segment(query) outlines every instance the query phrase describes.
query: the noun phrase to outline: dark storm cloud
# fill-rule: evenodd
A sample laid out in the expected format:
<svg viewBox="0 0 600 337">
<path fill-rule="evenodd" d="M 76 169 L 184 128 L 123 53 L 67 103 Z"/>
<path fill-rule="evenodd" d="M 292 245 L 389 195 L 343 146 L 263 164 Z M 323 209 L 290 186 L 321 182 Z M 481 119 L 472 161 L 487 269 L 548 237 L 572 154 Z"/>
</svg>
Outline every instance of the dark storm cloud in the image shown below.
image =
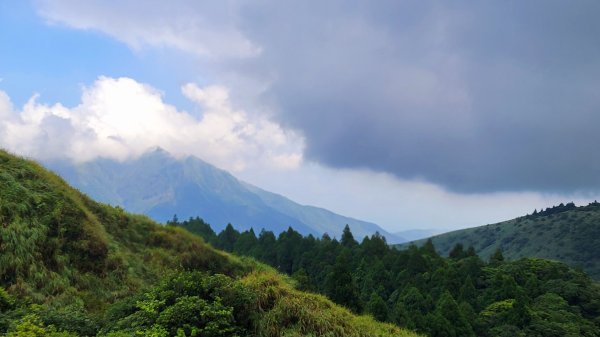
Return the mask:
<svg viewBox="0 0 600 337">
<path fill-rule="evenodd" d="M 265 92 L 259 104 L 273 104 L 280 123 L 302 131 L 306 139 L 306 157 L 333 167 L 364 168 L 388 172 L 405 179 L 423 179 L 459 192 L 521 191 L 525 190 L 567 192 L 582 190 L 600 191 L 600 156 L 596 153 L 600 138 L 600 3 L 594 0 L 564 1 L 543 0 L 517 1 L 355 1 L 341 0 L 305 1 L 257 0 L 227 0 L 212 2 L 181 0 L 171 2 L 126 0 L 108 3 L 104 1 L 38 0 L 41 13 L 53 22 L 63 22 L 80 29 L 98 29 L 137 49 L 144 45 L 178 49 L 196 56 L 203 82 L 225 84 L 232 89 L 232 100 L 251 110 L 257 93 Z"/>
<path fill-rule="evenodd" d="M 248 63 L 236 66 L 250 76 L 262 76 L 273 82 L 265 98 L 277 104 L 280 122 L 303 131 L 307 142 L 306 157 L 334 167 L 360 167 L 389 172 L 401 178 L 427 180 L 459 192 L 477 192 L 531 190 L 568 192 L 600 188 L 600 156 L 597 150 L 600 138 L 600 3 L 593 1 L 507 1 L 487 2 L 363 1 L 288 2 L 266 1 L 249 5 L 242 10 L 239 28 L 252 42 L 261 47 L 262 54 Z"/>
</svg>

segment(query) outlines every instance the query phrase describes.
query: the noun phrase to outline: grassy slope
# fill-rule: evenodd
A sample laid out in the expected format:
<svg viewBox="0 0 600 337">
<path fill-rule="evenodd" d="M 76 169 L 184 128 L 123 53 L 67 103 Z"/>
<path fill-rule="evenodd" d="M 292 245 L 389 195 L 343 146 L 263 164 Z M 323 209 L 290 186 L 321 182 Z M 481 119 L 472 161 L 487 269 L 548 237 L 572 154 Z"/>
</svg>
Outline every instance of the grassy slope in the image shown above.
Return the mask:
<svg viewBox="0 0 600 337">
<path fill-rule="evenodd" d="M 261 317 L 255 333 L 262 336 L 297 335 L 358 336 L 415 336 L 392 325 L 378 323 L 368 317 L 357 317 L 323 297 L 295 290 L 288 280 L 270 269 L 251 260 L 241 259 L 214 249 L 195 236 L 181 229 L 163 227 L 142 216 L 131 215 L 118 208 L 97 203 L 70 187 L 58 177 L 35 163 L 0 151 L 0 285 L 22 303 L 39 303 L 60 306 L 84 302 L 86 311 L 100 315 L 109 304 L 153 284 L 162 276 L 174 270 L 201 270 L 229 275 L 253 287 L 263 298 L 268 297 L 273 304 L 264 310 L 256 303 Z"/>
<path fill-rule="evenodd" d="M 478 254 L 484 258 L 488 257 L 498 248 L 502 249 L 504 257 L 512 260 L 524 257 L 535 257 L 560 261 L 575 267 L 580 267 L 596 280 L 600 279 L 600 205 L 593 204 L 551 215 L 543 215 L 535 217 L 522 217 L 504 222 L 441 234 L 431 238 L 437 250 L 446 256 L 456 243 L 461 243 L 466 247 L 473 246 Z M 413 242 L 418 245 L 424 243 L 425 239 Z M 409 242 L 399 247 L 407 246 Z"/>
</svg>

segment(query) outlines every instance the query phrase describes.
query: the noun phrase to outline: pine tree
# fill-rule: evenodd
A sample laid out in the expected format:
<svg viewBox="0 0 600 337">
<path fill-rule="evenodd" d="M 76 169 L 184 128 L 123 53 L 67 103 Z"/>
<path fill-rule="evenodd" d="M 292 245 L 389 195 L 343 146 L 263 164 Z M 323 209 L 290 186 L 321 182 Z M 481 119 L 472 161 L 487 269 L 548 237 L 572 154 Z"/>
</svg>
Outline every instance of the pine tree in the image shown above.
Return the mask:
<svg viewBox="0 0 600 337">
<path fill-rule="evenodd" d="M 455 337 L 456 336 L 466 337 L 471 336 L 475 336 L 472 327 L 464 316 L 455 300 L 449 292 L 445 291 L 440 298 L 436 306 L 436 312 L 447 320 L 447 321 L 452 322 Z"/>
<path fill-rule="evenodd" d="M 238 231 L 234 229 L 230 222 L 223 231 L 218 235 L 216 244 L 218 248 L 224 249 L 229 252 L 233 251 L 234 246 L 240 235 Z"/>
<path fill-rule="evenodd" d="M 503 256 L 501 248 L 497 248 L 490 258 L 489 263 L 492 266 L 497 266 L 503 263 L 504 261 L 504 256 Z"/>
<path fill-rule="evenodd" d="M 256 256 L 258 256 L 260 260 L 272 266 L 276 266 L 277 260 L 277 241 L 275 236 L 272 231 L 267 231 L 263 229 L 259 235 L 258 242 L 258 248 L 256 252 Z"/>
<path fill-rule="evenodd" d="M 325 294 L 333 301 L 346 307 L 355 312 L 361 312 L 362 306 L 359 300 L 359 291 L 353 279 L 350 267 L 350 256 L 348 251 L 344 250 L 337 258 L 332 270 L 327 277 L 325 281 Z"/>
<path fill-rule="evenodd" d="M 388 310 L 387 306 L 385 302 L 382 298 L 377 292 L 373 292 L 366 306 L 366 311 L 370 314 L 376 319 L 380 321 L 386 321 L 388 317 Z"/>
<path fill-rule="evenodd" d="M 250 230 L 242 232 L 239 237 L 235 243 L 233 249 L 234 252 L 241 255 L 246 255 L 250 256 L 252 252 L 256 246 L 258 241 L 255 234 L 254 230 L 251 228 Z"/>
<path fill-rule="evenodd" d="M 457 243 L 452 249 L 449 254 L 449 257 L 452 259 L 461 259 L 465 257 L 466 255 L 464 249 L 464 247 L 462 243 Z"/>
<path fill-rule="evenodd" d="M 354 238 L 353 234 L 351 232 L 348 224 L 346 224 L 344 228 L 340 243 L 341 243 L 341 245 L 347 248 L 353 248 L 358 245 L 358 243 Z"/>
</svg>

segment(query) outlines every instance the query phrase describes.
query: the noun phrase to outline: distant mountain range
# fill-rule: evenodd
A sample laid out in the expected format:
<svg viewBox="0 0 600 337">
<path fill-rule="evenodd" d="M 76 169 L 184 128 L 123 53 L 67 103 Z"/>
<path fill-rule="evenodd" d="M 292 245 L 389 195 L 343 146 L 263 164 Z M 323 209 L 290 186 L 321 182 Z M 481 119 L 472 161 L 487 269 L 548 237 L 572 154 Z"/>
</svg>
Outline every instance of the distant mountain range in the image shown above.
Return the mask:
<svg viewBox="0 0 600 337">
<path fill-rule="evenodd" d="M 376 224 L 339 215 L 322 208 L 300 205 L 280 195 L 263 190 L 257 187 L 239 180 L 229 173 L 203 161 L 195 156 L 178 160 L 162 149 L 156 149 L 136 159 L 120 162 L 107 159 L 100 159 L 80 164 L 74 164 L 63 162 L 46 162 L 47 165 L 74 186 L 99 201 L 121 206 L 129 212 L 143 213 L 160 222 L 165 222 L 176 216 L 182 220 L 192 217 L 199 216 L 212 225 L 215 230 L 220 231 L 230 222 L 242 230 L 253 228 L 257 231 L 264 229 L 279 233 L 291 226 L 302 234 L 340 236 L 344 226 L 348 224 L 357 240 L 378 232 L 386 237 L 391 244 L 407 241 L 397 235 L 387 232 Z"/>
<path fill-rule="evenodd" d="M 434 235 L 439 234 L 444 232 L 443 230 L 427 229 L 411 229 L 409 230 L 405 230 L 393 233 L 397 236 L 402 238 L 407 241 L 412 241 L 430 237 Z"/>
<path fill-rule="evenodd" d="M 450 232 L 431 237 L 432 242 L 440 254 L 447 255 L 456 244 L 461 243 L 465 249 L 472 245 L 476 252 L 484 258 L 489 258 L 498 248 L 502 251 L 505 258 L 514 260 L 524 257 L 535 257 L 560 261 L 575 267 L 580 267 L 596 280 L 600 280 L 600 203 L 594 202 L 586 206 L 577 207 L 572 203 L 556 206 L 545 210 L 504 222 Z M 427 239 L 408 242 L 397 246 L 402 249 L 413 243 L 421 246 Z"/>
</svg>

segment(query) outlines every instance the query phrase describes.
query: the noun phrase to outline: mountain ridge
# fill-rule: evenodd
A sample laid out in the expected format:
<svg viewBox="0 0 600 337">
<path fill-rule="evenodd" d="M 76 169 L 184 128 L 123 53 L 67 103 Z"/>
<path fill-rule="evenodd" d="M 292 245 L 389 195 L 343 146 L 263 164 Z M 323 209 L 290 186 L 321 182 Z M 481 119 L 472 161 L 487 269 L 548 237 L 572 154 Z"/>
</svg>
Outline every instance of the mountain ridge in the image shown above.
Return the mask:
<svg viewBox="0 0 600 337">
<path fill-rule="evenodd" d="M 157 148 L 135 159 L 118 162 L 113 160 L 100 158 L 90 162 L 75 164 L 64 162 L 47 162 L 48 166 L 62 176 L 73 185 L 98 200 L 123 207 L 129 211 L 146 214 L 157 221 L 165 223 L 175 215 L 181 218 L 200 216 L 220 231 L 230 222 L 242 229 L 253 228 L 259 232 L 262 228 L 276 232 L 283 232 L 290 226 L 304 234 L 322 235 L 326 233 L 332 236 L 340 235 L 344 226 L 348 224 L 359 238 L 378 232 L 386 237 L 392 243 L 404 242 L 402 238 L 386 231 L 376 224 L 340 215 L 320 207 L 301 205 L 281 195 L 267 191 L 238 179 L 230 173 L 193 156 L 177 159 L 162 149 Z"/>
<path fill-rule="evenodd" d="M 432 237 L 400 244 L 398 248 L 405 248 L 413 244 L 421 245 L 430 239 L 438 252 L 443 255 L 448 255 L 455 245 L 461 243 L 465 248 L 472 246 L 477 254 L 488 259 L 496 250 L 501 250 L 504 256 L 509 259 L 518 259 L 524 257 L 542 258 L 560 261 L 577 268 L 581 268 L 588 272 L 593 279 L 600 280 L 600 203 L 593 202 L 588 205 L 576 207 L 573 203 L 561 204 L 545 210 L 498 223 L 459 230 L 441 234 Z"/>
</svg>

